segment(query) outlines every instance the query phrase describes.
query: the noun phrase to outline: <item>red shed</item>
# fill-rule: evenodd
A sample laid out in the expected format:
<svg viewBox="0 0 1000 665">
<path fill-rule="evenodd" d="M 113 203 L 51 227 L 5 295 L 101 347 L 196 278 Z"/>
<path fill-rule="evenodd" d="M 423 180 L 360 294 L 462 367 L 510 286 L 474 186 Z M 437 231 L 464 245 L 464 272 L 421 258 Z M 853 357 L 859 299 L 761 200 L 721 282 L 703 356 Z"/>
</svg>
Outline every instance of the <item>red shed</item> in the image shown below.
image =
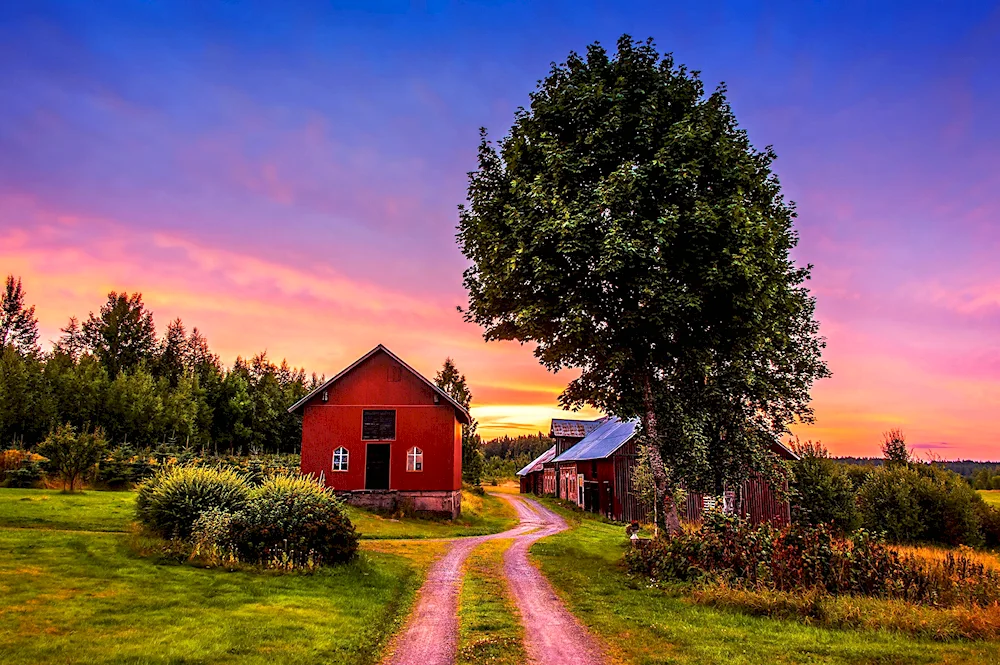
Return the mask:
<svg viewBox="0 0 1000 665">
<path fill-rule="evenodd" d="M 291 407 L 288 411 L 303 415 L 301 462 L 301 473 L 315 475 L 353 504 L 376 509 L 392 510 L 400 508 L 457 518 L 461 508 L 461 425 L 471 421 L 467 410 L 385 347 L 380 344 Z"/>
<path fill-rule="evenodd" d="M 595 421 L 553 420 L 553 433 L 558 444 L 549 450 L 558 454 L 534 462 L 519 473 L 522 477 L 522 492 L 537 492 L 537 482 L 525 482 L 525 478 L 541 473 L 542 493 L 556 496 L 575 503 L 585 510 L 599 513 L 617 521 L 650 520 L 650 507 L 640 500 L 631 482 L 639 454 L 636 439 L 639 424 L 637 420 L 623 421 L 616 418 L 608 418 Z M 790 507 L 784 493 L 775 493 L 761 477 L 752 477 L 739 487 L 742 516 L 754 523 L 768 522 L 781 526 L 789 523 Z M 716 506 L 728 511 L 735 508 L 736 490 L 726 487 L 723 495 L 718 497 L 690 492 L 684 505 L 679 510 L 682 519 L 700 521 L 705 509 Z M 776 440 L 771 451 L 780 459 L 791 460 L 798 459 L 794 453 Z"/>
</svg>

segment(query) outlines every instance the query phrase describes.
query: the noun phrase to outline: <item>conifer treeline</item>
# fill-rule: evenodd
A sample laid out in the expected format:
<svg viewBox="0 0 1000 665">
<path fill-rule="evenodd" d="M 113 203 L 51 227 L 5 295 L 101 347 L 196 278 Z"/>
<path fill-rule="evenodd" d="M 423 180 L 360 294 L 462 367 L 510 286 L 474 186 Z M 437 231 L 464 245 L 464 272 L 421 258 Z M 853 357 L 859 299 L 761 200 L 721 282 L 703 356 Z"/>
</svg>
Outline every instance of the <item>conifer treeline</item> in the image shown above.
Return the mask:
<svg viewBox="0 0 1000 665">
<path fill-rule="evenodd" d="M 304 370 L 272 363 L 263 352 L 249 359 L 237 358 L 232 368 L 225 368 L 197 328 L 188 331 L 180 318 L 169 323 L 162 338 L 157 337 L 152 312 L 147 309 L 140 294 L 110 293 L 104 306 L 81 322 L 72 316 L 50 351 L 40 348 L 34 307 L 27 307 L 21 281 L 8 276 L 0 310 L 0 447 L 37 445 L 56 425 L 68 423 L 85 430 L 101 427 L 110 443 L 142 449 L 170 445 L 222 452 L 299 452 L 301 420 L 285 410 L 322 381 L 314 374 L 308 379 Z"/>
</svg>

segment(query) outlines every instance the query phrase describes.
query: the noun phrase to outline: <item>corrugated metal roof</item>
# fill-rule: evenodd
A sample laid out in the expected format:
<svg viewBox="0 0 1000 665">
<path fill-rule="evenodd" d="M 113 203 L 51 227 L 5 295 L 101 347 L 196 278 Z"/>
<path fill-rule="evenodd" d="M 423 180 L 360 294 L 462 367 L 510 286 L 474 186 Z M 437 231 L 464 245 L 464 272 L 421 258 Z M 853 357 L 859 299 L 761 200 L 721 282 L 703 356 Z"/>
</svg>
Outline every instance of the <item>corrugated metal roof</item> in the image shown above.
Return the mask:
<svg viewBox="0 0 1000 665">
<path fill-rule="evenodd" d="M 563 419 L 553 419 L 551 422 L 551 428 L 552 436 L 557 437 L 576 437 L 583 438 L 603 424 L 607 420 L 603 418 L 598 420 L 590 421 Z"/>
<path fill-rule="evenodd" d="M 556 447 L 555 444 L 515 474 L 519 476 L 523 476 L 533 472 L 542 470 L 544 463 L 551 461 L 556 453 Z"/>
<path fill-rule="evenodd" d="M 639 424 L 639 420 L 622 421 L 617 418 L 610 418 L 589 434 L 582 440 L 553 460 L 557 462 L 566 462 L 602 459 L 611 455 L 635 435 Z"/>
</svg>

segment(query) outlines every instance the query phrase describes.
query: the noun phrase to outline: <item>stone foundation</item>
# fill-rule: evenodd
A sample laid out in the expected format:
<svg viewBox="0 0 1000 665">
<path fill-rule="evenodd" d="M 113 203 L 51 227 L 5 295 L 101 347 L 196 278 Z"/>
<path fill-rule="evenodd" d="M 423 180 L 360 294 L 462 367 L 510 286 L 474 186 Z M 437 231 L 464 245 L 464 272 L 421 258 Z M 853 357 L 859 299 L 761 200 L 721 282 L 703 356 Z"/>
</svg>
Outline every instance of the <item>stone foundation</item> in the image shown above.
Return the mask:
<svg viewBox="0 0 1000 665">
<path fill-rule="evenodd" d="M 456 519 L 461 513 L 461 490 L 446 491 L 357 490 L 337 493 L 350 504 L 364 509 L 385 512 L 393 512 L 400 510 L 424 516 L 451 519 Z"/>
</svg>

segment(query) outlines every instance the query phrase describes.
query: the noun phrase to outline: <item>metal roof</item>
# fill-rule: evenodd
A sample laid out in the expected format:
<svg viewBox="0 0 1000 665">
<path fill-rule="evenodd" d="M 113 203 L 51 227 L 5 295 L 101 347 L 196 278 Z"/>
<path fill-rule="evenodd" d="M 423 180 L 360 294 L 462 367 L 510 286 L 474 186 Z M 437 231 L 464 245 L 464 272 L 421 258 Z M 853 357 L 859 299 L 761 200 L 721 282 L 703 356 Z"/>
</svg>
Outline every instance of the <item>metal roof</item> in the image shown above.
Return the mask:
<svg viewBox="0 0 1000 665">
<path fill-rule="evenodd" d="M 557 462 L 566 462 L 602 459 L 608 457 L 636 435 L 639 424 L 638 420 L 623 421 L 613 417 L 608 419 L 596 429 L 589 433 L 586 437 L 553 460 Z"/>
<path fill-rule="evenodd" d="M 521 476 L 534 472 L 542 470 L 544 463 L 551 461 L 556 453 L 556 447 L 555 444 L 527 465 L 515 474 Z"/>
<path fill-rule="evenodd" d="M 455 408 L 459 421 L 465 424 L 471 424 L 471 417 L 468 410 L 435 384 L 427 379 L 388 349 L 382 343 L 377 346 L 346 368 L 311 392 L 286 410 L 290 413 L 295 413 L 318 394 L 331 386 L 365 361 L 378 352 L 383 352 L 424 383 L 439 395 L 448 403 Z"/>
<path fill-rule="evenodd" d="M 601 424 L 605 422 L 606 418 L 591 421 L 564 419 L 553 419 L 551 422 L 551 432 L 553 437 L 575 437 L 582 438 L 598 428 Z"/>
</svg>

